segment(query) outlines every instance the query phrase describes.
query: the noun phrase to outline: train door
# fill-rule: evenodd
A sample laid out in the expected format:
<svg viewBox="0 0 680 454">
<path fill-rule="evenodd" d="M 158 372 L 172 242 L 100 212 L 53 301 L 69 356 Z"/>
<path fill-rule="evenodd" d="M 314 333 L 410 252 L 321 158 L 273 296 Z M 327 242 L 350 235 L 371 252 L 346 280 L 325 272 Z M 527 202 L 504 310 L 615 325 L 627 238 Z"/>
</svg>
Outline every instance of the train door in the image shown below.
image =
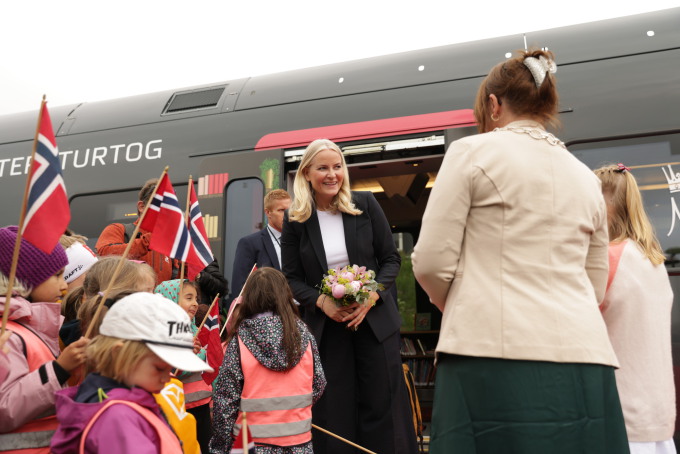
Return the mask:
<svg viewBox="0 0 680 454">
<path fill-rule="evenodd" d="M 197 190 L 197 194 L 213 253 L 217 259 L 227 281 L 231 280 L 236 245 L 243 236 L 256 232 L 264 227 L 263 197 L 268 191 L 282 187 L 283 152 L 280 148 L 271 150 L 235 152 L 222 154 L 206 158 L 201 162 Z"/>
</svg>

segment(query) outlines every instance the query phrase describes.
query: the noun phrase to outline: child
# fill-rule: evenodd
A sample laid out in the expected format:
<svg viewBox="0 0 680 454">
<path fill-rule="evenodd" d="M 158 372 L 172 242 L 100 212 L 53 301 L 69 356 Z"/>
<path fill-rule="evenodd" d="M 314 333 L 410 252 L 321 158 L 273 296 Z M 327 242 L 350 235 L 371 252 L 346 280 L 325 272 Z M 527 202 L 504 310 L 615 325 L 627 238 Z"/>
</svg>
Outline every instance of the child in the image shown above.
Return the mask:
<svg viewBox="0 0 680 454">
<path fill-rule="evenodd" d="M 224 362 L 214 383 L 214 434 L 210 444 L 210 452 L 225 453 L 230 451 L 234 439 L 240 432 L 243 412 L 247 412 L 248 428 L 257 446 L 256 453 L 312 453 L 311 432 L 311 407 L 321 396 L 326 384 L 315 340 L 304 323 L 299 318 L 288 283 L 281 272 L 272 268 L 261 268 L 253 273 L 244 287 L 241 303 L 234 319 L 234 330 L 230 333 Z M 266 425 L 276 422 L 282 429 L 275 435 L 266 433 Z"/>
<path fill-rule="evenodd" d="M 67 260 L 63 247 L 58 243 L 49 255 L 22 239 L 11 301 L 5 302 L 14 247 L 18 230 L 16 226 L 0 228 L 0 315 L 5 311 L 9 311 L 9 321 L 7 327 L 13 333 L 6 342 L 7 352 L 7 375 L 0 385 L 0 448 L 10 452 L 21 449 L 23 453 L 49 452 L 49 440 L 58 423 L 54 415 L 55 392 L 63 387 L 73 370 L 84 362 L 87 340 L 82 338 L 74 342 L 59 355 L 58 332 L 61 321 L 59 301 L 67 285 L 62 276 Z"/>
<path fill-rule="evenodd" d="M 179 373 L 178 377 L 184 385 L 185 402 L 187 411 L 196 418 L 197 436 L 202 452 L 207 453 L 212 432 L 212 427 L 210 411 L 210 403 L 212 399 L 212 386 L 204 381 L 200 373 L 188 373 L 184 371 Z M 179 298 L 180 282 L 182 282 L 178 279 L 163 282 L 156 287 L 154 292 L 163 296 L 179 305 L 188 315 L 192 322 L 191 328 L 194 337 L 198 330 L 194 320 L 198 307 L 198 287 L 196 283 L 185 279 L 182 284 L 182 294 Z M 205 360 L 207 354 L 196 341 L 195 351 L 200 359 Z"/>
<path fill-rule="evenodd" d="M 665 258 L 646 213 L 636 181 L 630 170 L 621 163 L 594 170 L 602 182 L 602 190 L 607 207 L 608 217 L 610 269 L 607 290 L 601 308 L 611 341 L 620 363 L 620 368 L 615 372 L 631 453 L 663 454 L 676 452 L 672 437 L 675 426 L 675 396 L 671 350 L 671 310 L 673 294 L 664 262 Z"/>
<path fill-rule="evenodd" d="M 86 275 L 89 269 L 98 259 L 96 255 L 86 244 L 87 238 L 81 235 L 76 234 L 68 230 L 60 237 L 60 243 L 66 251 L 68 262 L 64 275 L 64 278 L 67 283 L 69 291 L 82 285 Z"/>
<path fill-rule="evenodd" d="M 69 342 L 74 337 L 74 333 L 87 332 L 90 323 L 97 309 L 98 304 L 94 300 L 97 295 L 108 288 L 115 270 L 119 265 L 120 257 L 109 256 L 101 259 L 91 267 L 86 276 L 82 286 L 77 288 L 66 296 L 64 307 L 64 314 L 73 315 L 74 307 L 77 312 L 77 319 L 72 319 L 65 323 L 60 332 L 60 337 L 67 346 Z M 109 296 L 124 290 L 149 291 L 149 280 L 154 281 L 153 269 L 146 264 L 125 260 L 122 265 L 115 282 L 109 290 Z M 99 322 L 100 324 L 106 309 L 102 309 Z M 99 332 L 94 328 L 91 334 L 92 338 Z"/>
<path fill-rule="evenodd" d="M 57 392 L 57 413 L 59 427 L 52 440 L 51 448 L 54 454 L 78 452 L 81 446 L 86 453 L 108 452 L 127 453 L 182 453 L 180 443 L 164 419 L 152 394 L 159 392 L 170 378 L 172 368 L 193 371 L 212 370 L 192 352 L 193 342 L 189 319 L 186 313 L 159 295 L 139 292 L 120 299 L 108 310 L 99 329 L 100 335 L 93 339 L 87 350 L 88 358 L 95 365 L 96 373 L 89 374 L 80 386 Z"/>
</svg>

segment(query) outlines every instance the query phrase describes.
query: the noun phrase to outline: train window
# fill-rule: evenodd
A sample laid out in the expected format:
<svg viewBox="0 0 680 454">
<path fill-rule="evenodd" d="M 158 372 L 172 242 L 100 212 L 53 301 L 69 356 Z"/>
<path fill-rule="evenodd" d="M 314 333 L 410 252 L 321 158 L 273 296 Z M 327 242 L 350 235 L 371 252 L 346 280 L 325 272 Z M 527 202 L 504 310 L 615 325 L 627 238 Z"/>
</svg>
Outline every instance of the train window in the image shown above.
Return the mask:
<svg viewBox="0 0 680 454">
<path fill-rule="evenodd" d="M 667 134 L 650 137 L 645 137 L 575 145 L 569 147 L 576 157 L 593 169 L 612 163 L 623 163 L 632 170 L 642 192 L 644 205 L 661 245 L 667 256 L 667 268 L 680 268 L 680 134 Z"/>
<path fill-rule="evenodd" d="M 140 188 L 132 188 L 123 190 L 100 193 L 80 194 L 73 196 L 70 202 L 71 220 L 69 226 L 74 232 L 88 237 L 87 245 L 93 248 L 102 230 L 111 223 L 134 223 L 137 219 L 137 211 L 136 204 L 138 200 Z M 173 184 L 181 207 L 184 206 L 186 199 L 187 183 Z"/>
<path fill-rule="evenodd" d="M 226 87 L 225 86 L 211 88 L 181 93 L 175 93 L 170 100 L 163 114 L 178 113 L 201 109 L 216 108 Z"/>
<path fill-rule="evenodd" d="M 254 177 L 230 180 L 225 189 L 226 196 L 223 197 L 225 218 L 224 219 L 224 231 L 230 234 L 224 235 L 225 241 L 223 246 L 224 256 L 224 275 L 229 281 L 232 276 L 234 258 L 237 244 L 240 239 L 263 228 L 264 212 L 263 204 L 264 192 L 264 184 L 261 179 Z"/>
</svg>

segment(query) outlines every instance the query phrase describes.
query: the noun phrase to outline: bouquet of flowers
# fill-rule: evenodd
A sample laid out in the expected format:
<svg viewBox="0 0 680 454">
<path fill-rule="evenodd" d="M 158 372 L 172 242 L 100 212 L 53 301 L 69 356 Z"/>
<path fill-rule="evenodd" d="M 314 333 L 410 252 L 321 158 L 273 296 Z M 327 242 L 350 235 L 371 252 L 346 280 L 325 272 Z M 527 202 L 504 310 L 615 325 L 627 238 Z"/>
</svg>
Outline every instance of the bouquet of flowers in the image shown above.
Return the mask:
<svg viewBox="0 0 680 454">
<path fill-rule="evenodd" d="M 338 267 L 333 269 L 329 269 L 327 273 L 322 280 L 320 293 L 330 296 L 335 302 L 337 306 L 348 306 L 355 302 L 362 304 L 367 304 L 371 290 L 372 291 L 384 290 L 384 286 L 375 281 L 375 272 L 356 265 L 349 265 L 342 268 Z"/>
</svg>

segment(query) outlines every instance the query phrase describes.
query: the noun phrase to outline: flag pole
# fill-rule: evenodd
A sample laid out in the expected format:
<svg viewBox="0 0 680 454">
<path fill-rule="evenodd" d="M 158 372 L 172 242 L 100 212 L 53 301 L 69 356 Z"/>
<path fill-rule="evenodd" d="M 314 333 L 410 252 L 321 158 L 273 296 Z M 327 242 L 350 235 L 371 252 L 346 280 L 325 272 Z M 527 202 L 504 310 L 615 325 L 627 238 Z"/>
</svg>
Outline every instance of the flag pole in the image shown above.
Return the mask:
<svg viewBox="0 0 680 454">
<path fill-rule="evenodd" d="M 187 233 L 189 233 L 189 226 L 190 218 L 189 220 L 190 212 L 189 214 L 190 206 L 190 198 L 192 181 L 192 177 L 190 174 L 189 179 L 186 201 L 185 216 L 184 215 L 185 223 L 187 227 Z M 184 275 L 185 265 L 185 261 L 181 261 L 180 272 L 179 277 L 180 281 L 179 285 L 178 304 L 182 294 Z"/>
<path fill-rule="evenodd" d="M 243 444 L 244 454 L 248 454 L 249 448 L 248 450 L 248 445 L 249 441 L 248 440 L 247 419 L 247 412 L 242 412 L 242 422 L 243 440 Z"/>
<path fill-rule="evenodd" d="M 21 243 L 23 226 L 25 219 L 28 195 L 32 173 L 32 169 L 37 147 L 38 138 L 44 107 L 46 103 L 46 96 L 43 94 L 33 143 L 33 147 L 31 157 L 31 166 L 27 175 L 23 199 L 21 207 L 17 235 L 15 242 L 9 276 L 8 277 L 7 291 L 5 297 L 5 308 L 3 312 L 0 335 L 5 334 L 9 313 L 9 308 L 17 269 Z"/>
<path fill-rule="evenodd" d="M 312 423 L 312 427 L 318 430 L 338 439 L 358 449 L 370 454 L 376 454 L 376 453 L 365 448 L 346 439 L 329 431 L 318 426 Z"/>
<path fill-rule="evenodd" d="M 85 337 L 89 337 L 100 315 L 102 308 L 111 288 L 114 284 L 130 251 L 133 241 L 136 237 L 146 214 L 157 192 L 159 185 L 163 177 L 167 172 L 170 166 L 166 166 L 163 171 L 145 207 L 136 224 L 135 228 L 119 261 L 114 271 L 107 287 L 104 291 L 99 303 L 96 311 L 88 327 Z"/>
<path fill-rule="evenodd" d="M 231 317 L 236 306 L 232 300 L 232 304 L 230 308 L 226 319 L 225 320 L 224 326 L 222 328 L 220 332 L 220 339 L 222 336 L 223 332 L 226 328 Z M 241 289 L 239 294 L 237 298 L 241 296 L 246 285 L 250 277 L 257 266 L 257 264 L 254 264 Z"/>
<path fill-rule="evenodd" d="M 219 292 L 215 297 L 204 317 L 200 325 L 197 330 L 196 335 L 193 337 L 195 338 L 199 335 L 200 331 L 208 317 L 209 316 L 212 309 L 218 300 L 220 295 L 219 296 Z"/>
</svg>

